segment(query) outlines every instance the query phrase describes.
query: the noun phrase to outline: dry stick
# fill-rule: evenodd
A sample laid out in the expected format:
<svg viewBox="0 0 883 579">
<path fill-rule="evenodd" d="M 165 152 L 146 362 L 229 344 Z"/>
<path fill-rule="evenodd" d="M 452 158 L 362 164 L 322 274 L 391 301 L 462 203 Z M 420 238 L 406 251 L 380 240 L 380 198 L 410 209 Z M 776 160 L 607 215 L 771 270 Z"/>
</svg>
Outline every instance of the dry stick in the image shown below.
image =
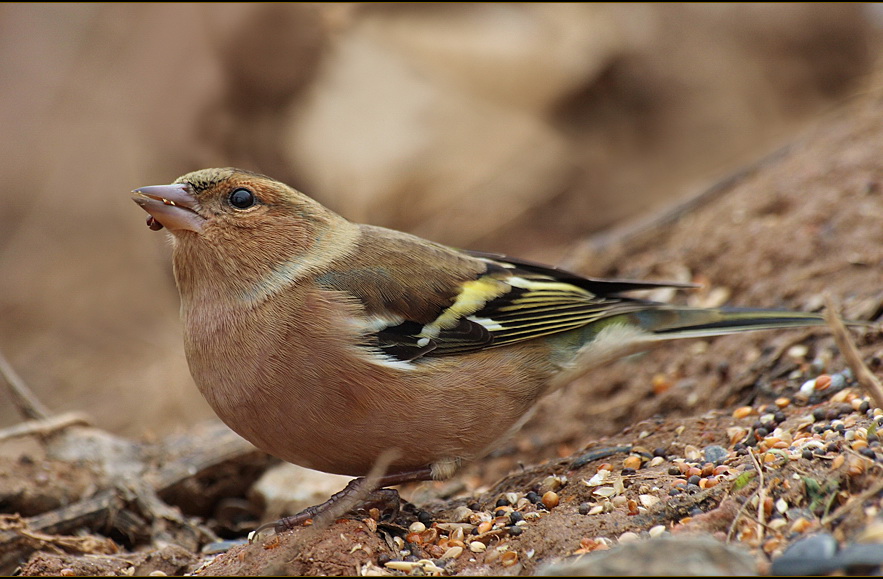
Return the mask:
<svg viewBox="0 0 883 579">
<path fill-rule="evenodd" d="M 843 322 L 836 313 L 839 309 L 830 295 L 825 295 L 826 304 L 825 319 L 829 326 L 835 341 L 847 364 L 851 369 L 860 386 L 864 389 L 871 398 L 876 408 L 883 408 L 883 385 L 863 362 L 854 342 L 850 337 Z"/>
<path fill-rule="evenodd" d="M 23 416 L 28 419 L 41 419 L 48 418 L 52 413 L 38 399 L 20 376 L 15 371 L 4 355 L 0 351 L 0 372 L 6 381 L 13 398 L 13 402 Z"/>
<path fill-rule="evenodd" d="M 758 541 L 762 542 L 764 534 L 765 520 L 764 505 L 766 496 L 766 492 L 763 472 L 761 463 L 758 460 L 751 448 L 748 448 L 748 452 L 758 474 L 758 506 L 757 511 L 758 529 Z"/>
<path fill-rule="evenodd" d="M 752 499 L 759 494 L 761 488 L 760 484 L 745 501 L 740 507 L 729 528 L 726 538 L 727 543 L 731 542 L 732 536 L 741 517 L 746 516 L 746 517 L 751 517 L 745 513 Z"/>
<path fill-rule="evenodd" d="M 57 430 L 61 430 L 73 425 L 90 425 L 89 419 L 83 414 L 75 412 L 71 412 L 53 416 L 43 419 L 32 420 L 14 425 L 8 428 L 0 429 L 0 441 L 30 435 L 46 436 Z"/>
</svg>

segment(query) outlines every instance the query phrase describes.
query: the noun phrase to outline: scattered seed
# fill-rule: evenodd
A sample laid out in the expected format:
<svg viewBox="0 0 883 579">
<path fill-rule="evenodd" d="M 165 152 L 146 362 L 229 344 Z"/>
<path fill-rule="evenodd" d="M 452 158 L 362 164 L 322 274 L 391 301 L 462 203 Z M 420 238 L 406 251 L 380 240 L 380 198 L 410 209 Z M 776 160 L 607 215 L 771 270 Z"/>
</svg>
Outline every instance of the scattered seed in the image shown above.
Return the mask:
<svg viewBox="0 0 883 579">
<path fill-rule="evenodd" d="M 856 451 L 860 451 L 868 447 L 868 441 L 860 439 L 855 439 L 851 445 L 852 449 Z"/>
<path fill-rule="evenodd" d="M 668 390 L 673 386 L 673 381 L 664 375 L 662 374 L 655 374 L 652 378 L 651 383 L 654 394 L 658 395 L 662 394 Z"/>
<path fill-rule="evenodd" d="M 802 344 L 798 344 L 789 348 L 787 352 L 788 356 L 798 361 L 802 361 L 807 356 L 808 352 L 808 347 Z"/>
<path fill-rule="evenodd" d="M 663 535 L 666 531 L 666 527 L 663 525 L 657 525 L 650 528 L 648 532 L 649 536 L 653 538 Z"/>
<path fill-rule="evenodd" d="M 628 499 L 627 503 L 628 511 L 628 515 L 633 516 L 639 514 L 638 507 L 638 502 L 632 499 Z"/>
<path fill-rule="evenodd" d="M 854 477 L 863 474 L 867 468 L 867 458 L 852 455 L 849 457 L 847 465 L 847 476 Z"/>
<path fill-rule="evenodd" d="M 471 518 L 473 514 L 475 514 L 473 510 L 465 506 L 461 506 L 456 508 L 452 514 L 452 520 L 455 522 L 471 522 Z"/>
<path fill-rule="evenodd" d="M 474 553 L 479 553 L 483 552 L 488 548 L 485 544 L 480 541 L 472 541 L 469 545 L 470 551 Z"/>
<path fill-rule="evenodd" d="M 515 565 L 518 561 L 518 553 L 514 551 L 507 551 L 501 554 L 500 560 L 501 564 L 505 567 L 509 567 Z"/>
<path fill-rule="evenodd" d="M 550 490 L 542 495 L 542 503 L 549 509 L 556 507 L 559 503 L 559 497 L 557 493 Z"/>
<path fill-rule="evenodd" d="M 426 525 L 418 521 L 413 523 L 409 526 L 409 530 L 411 533 L 415 533 L 419 534 L 426 530 Z"/>
<path fill-rule="evenodd" d="M 799 389 L 799 393 L 805 396 L 811 396 L 815 392 L 816 388 L 816 378 L 805 381 Z"/>
<path fill-rule="evenodd" d="M 776 510 L 780 513 L 784 514 L 788 509 L 788 503 L 782 498 L 780 498 L 776 501 L 775 506 Z"/>
<path fill-rule="evenodd" d="M 813 523 L 809 520 L 803 517 L 799 517 L 792 525 L 790 531 L 796 533 L 804 533 L 813 526 Z"/>
<path fill-rule="evenodd" d="M 594 495 L 606 498 L 610 498 L 616 494 L 616 490 L 611 486 L 605 486 L 597 488 L 593 491 L 593 495 Z M 545 503 L 545 494 L 544 496 L 544 505 Z"/>
<path fill-rule="evenodd" d="M 394 561 L 389 561 L 384 564 L 385 567 L 395 570 L 403 571 L 409 573 L 413 570 L 422 566 L 419 562 L 413 561 L 406 561 L 392 560 Z"/>
<path fill-rule="evenodd" d="M 734 410 L 732 414 L 733 418 L 739 419 L 747 417 L 754 413 L 754 409 L 750 406 L 743 406 Z"/>
<path fill-rule="evenodd" d="M 641 459 L 639 456 L 631 455 L 623 460 L 623 464 L 624 468 L 629 469 L 638 470 L 641 466 Z"/>
<path fill-rule="evenodd" d="M 633 542 L 639 540 L 639 535 L 630 531 L 628 531 L 621 534 L 618 539 L 619 543 L 624 543 Z"/>
<path fill-rule="evenodd" d="M 653 495 L 645 494 L 640 494 L 639 499 L 640 503 L 645 507 L 650 508 L 654 506 L 660 502 L 659 498 Z"/>
</svg>

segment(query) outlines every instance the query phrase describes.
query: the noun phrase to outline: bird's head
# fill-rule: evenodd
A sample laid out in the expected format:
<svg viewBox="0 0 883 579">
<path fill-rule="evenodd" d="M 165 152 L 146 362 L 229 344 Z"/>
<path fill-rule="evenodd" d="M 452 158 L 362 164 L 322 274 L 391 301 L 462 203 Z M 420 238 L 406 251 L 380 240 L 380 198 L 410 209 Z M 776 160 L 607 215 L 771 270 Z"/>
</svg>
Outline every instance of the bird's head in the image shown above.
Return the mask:
<svg viewBox="0 0 883 579">
<path fill-rule="evenodd" d="M 177 179 L 173 184 L 143 187 L 132 191 L 132 199 L 148 213 L 147 225 L 154 230 L 166 228 L 174 238 L 176 276 L 185 275 L 187 270 L 213 268 L 212 277 L 233 277 L 246 283 L 253 282 L 270 272 L 296 270 L 291 264 L 312 262 L 312 253 L 328 242 L 329 232 L 346 230 L 350 224 L 317 202 L 285 184 L 260 174 L 233 168 L 214 168 L 191 172 Z"/>
</svg>

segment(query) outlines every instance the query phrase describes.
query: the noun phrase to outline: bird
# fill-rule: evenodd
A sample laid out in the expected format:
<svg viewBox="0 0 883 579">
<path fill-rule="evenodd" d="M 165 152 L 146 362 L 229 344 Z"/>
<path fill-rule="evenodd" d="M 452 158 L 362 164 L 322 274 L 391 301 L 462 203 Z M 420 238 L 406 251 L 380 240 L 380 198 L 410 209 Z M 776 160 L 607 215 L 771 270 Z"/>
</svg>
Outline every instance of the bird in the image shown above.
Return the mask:
<svg viewBox="0 0 883 579">
<path fill-rule="evenodd" d="M 228 167 L 197 170 L 166 184 L 132 190 L 132 200 L 147 212 L 149 228 L 171 232 L 173 272 L 180 295 L 185 354 L 194 383 L 222 421 L 258 448 L 285 461 L 316 470 L 358 477 L 324 503 L 276 523 L 276 531 L 288 529 L 330 510 L 344 499 L 406 482 L 448 478 L 465 462 L 481 459 L 524 421 L 541 397 L 604 364 L 672 339 L 707 337 L 751 330 L 824 325 L 824 318 L 816 313 L 757 309 L 685 307 L 633 297 L 628 292 L 666 287 L 689 288 L 693 284 L 590 278 L 551 266 L 491 253 L 457 249 L 399 231 L 349 221 L 294 188 L 257 172 Z M 378 461 L 386 461 L 383 475 L 366 478 Z"/>
</svg>

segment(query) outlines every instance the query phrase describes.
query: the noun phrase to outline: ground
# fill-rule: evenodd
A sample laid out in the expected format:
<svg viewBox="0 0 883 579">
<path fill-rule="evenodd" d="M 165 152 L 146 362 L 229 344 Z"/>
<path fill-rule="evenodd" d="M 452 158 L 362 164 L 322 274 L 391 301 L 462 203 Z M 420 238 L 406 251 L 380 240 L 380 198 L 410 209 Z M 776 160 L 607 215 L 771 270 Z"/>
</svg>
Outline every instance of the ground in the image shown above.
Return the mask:
<svg viewBox="0 0 883 579">
<path fill-rule="evenodd" d="M 400 492 L 410 503 L 393 522 L 357 517 L 280 533 L 264 532 L 254 541 L 205 554 L 206 528 L 229 538 L 243 537 L 260 515 L 247 490 L 272 461 L 237 447 L 197 478 L 168 474 L 172 455 L 156 456 L 158 447 L 170 452 L 170 443 L 115 440 L 98 477 L 95 466 L 50 450 L 52 434 L 4 436 L 0 506 L 14 505 L 0 519 L 0 564 L 23 575 L 146 574 L 254 575 L 261 574 L 530 574 L 565 557 L 591 561 L 600 552 L 652 537 L 700 534 L 748 551 L 755 572 L 763 573 L 793 543 L 816 532 L 829 532 L 843 549 L 855 543 L 880 542 L 880 502 L 883 453 L 876 432 L 883 413 L 854 378 L 827 328 L 757 333 L 673 344 L 615 363 L 547 398 L 523 430 L 487 459 L 466 467 L 450 481 L 409 486 Z M 702 282 L 703 289 L 663 297 L 693 304 L 821 309 L 826 293 L 836 300 L 846 318 L 878 321 L 850 333 L 871 373 L 882 376 L 883 339 L 878 322 L 883 309 L 883 138 L 883 93 L 874 90 L 833 111 L 780 152 L 750 166 L 707 195 L 664 218 L 590 239 L 571 254 L 566 267 L 591 275 Z M 85 515 L 59 533 L 44 513 L 89 498 L 98 518 Z M 676 550 L 648 572 L 677 573 L 680 559 Z M 136 485 L 119 464 L 151 465 Z M 83 426 L 60 426 L 82 441 Z M 186 439 L 174 456 L 189 458 Z M 444 425 L 428 425 L 424 437 Z"/>
</svg>

